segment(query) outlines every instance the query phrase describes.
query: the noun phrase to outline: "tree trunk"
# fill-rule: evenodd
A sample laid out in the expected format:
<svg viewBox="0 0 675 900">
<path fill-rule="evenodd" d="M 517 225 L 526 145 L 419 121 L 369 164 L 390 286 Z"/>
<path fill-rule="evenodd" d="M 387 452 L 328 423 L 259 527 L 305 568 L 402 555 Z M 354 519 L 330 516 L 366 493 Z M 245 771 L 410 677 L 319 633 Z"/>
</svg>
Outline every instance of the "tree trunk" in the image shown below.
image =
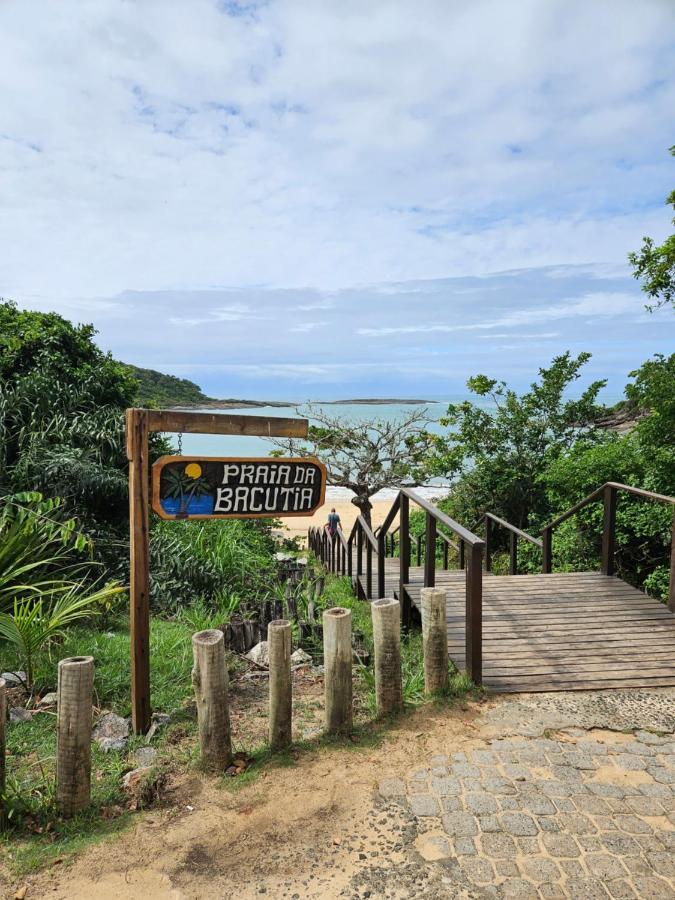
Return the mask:
<svg viewBox="0 0 675 900">
<path fill-rule="evenodd" d="M 372 529 L 372 521 L 371 516 L 372 504 L 368 494 L 357 494 L 351 501 L 358 508 L 360 513 L 367 523 L 368 527 Z"/>
</svg>

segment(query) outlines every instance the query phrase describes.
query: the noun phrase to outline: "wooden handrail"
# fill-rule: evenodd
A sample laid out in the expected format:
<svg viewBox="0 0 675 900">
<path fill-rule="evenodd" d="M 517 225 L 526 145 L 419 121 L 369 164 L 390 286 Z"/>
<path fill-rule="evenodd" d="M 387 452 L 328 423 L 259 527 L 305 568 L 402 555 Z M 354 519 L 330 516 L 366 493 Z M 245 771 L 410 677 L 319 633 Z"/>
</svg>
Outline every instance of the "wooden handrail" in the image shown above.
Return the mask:
<svg viewBox="0 0 675 900">
<path fill-rule="evenodd" d="M 536 538 L 504 520 L 489 512 L 485 512 L 485 516 L 497 524 L 540 548 L 542 547 L 542 542 L 540 539 Z"/>
<path fill-rule="evenodd" d="M 544 525 L 543 530 L 554 528 L 573 515 L 582 508 L 599 498 L 608 487 L 614 490 L 622 490 L 635 495 L 647 499 L 675 504 L 675 497 L 673 497 L 615 482 L 606 482 L 606 483 L 588 495 L 560 516 Z"/>
<path fill-rule="evenodd" d="M 378 547 L 378 540 L 371 529 L 363 516 L 359 515 L 357 518 L 357 522 L 369 542 L 373 547 L 373 549 L 377 551 Z"/>
<path fill-rule="evenodd" d="M 458 536 L 462 540 L 470 546 L 476 546 L 483 547 L 485 541 L 452 519 L 432 504 L 427 501 L 420 495 L 411 489 L 402 488 L 400 492 L 431 515 L 439 524 L 443 524 Z"/>
</svg>

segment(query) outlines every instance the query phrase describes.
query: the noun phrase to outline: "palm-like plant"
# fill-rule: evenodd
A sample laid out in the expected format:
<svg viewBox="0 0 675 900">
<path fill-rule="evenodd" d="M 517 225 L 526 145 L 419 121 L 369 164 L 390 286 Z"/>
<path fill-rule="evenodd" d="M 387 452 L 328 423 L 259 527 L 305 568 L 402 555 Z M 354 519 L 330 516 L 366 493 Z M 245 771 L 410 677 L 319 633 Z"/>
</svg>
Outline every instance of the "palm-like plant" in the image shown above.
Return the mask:
<svg viewBox="0 0 675 900">
<path fill-rule="evenodd" d="M 14 646 L 25 670 L 28 687 L 32 686 L 36 654 L 48 648 L 51 642 L 64 636 L 64 628 L 78 620 L 98 614 L 98 607 L 123 590 L 121 586 L 114 584 L 107 584 L 97 590 L 89 591 L 81 584 L 74 583 L 67 586 L 56 600 L 52 595 L 35 597 L 35 592 L 31 595 L 14 601 L 13 612 L 0 614 L 0 637 Z"/>
</svg>

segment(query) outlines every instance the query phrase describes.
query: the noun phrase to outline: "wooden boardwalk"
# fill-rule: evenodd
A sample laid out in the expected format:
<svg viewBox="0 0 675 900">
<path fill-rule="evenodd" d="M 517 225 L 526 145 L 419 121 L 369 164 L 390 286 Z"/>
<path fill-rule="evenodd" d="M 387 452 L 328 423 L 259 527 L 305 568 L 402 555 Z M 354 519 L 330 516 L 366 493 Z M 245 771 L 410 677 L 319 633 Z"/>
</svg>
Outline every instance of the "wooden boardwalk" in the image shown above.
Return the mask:
<svg viewBox="0 0 675 900">
<path fill-rule="evenodd" d="M 593 573 L 557 573 L 536 575 L 488 576 L 483 580 L 483 685 L 498 692 L 518 692 L 675 686 L 675 616 L 662 604 L 615 577 Z M 449 654 L 459 670 L 465 669 L 464 644 L 465 573 L 461 571 L 436 571 L 436 586 L 446 589 Z M 418 609 L 423 581 L 423 568 L 410 567 L 410 583 L 404 588 Z M 386 595 L 398 595 L 398 559 L 386 559 Z"/>
</svg>

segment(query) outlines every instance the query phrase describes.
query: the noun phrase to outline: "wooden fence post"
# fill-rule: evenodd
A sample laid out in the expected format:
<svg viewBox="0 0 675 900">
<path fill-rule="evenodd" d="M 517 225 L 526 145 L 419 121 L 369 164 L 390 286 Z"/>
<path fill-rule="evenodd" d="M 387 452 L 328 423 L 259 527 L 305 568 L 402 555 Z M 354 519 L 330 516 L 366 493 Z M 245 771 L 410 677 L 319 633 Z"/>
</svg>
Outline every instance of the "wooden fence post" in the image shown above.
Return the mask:
<svg viewBox="0 0 675 900">
<path fill-rule="evenodd" d="M 384 597 L 385 591 L 385 577 L 386 535 L 380 531 L 377 538 L 378 550 L 377 590 L 377 594 L 378 598 Z"/>
<path fill-rule="evenodd" d="M 192 637 L 193 659 L 192 681 L 197 707 L 200 746 L 202 763 L 210 771 L 223 771 L 232 763 L 231 735 L 229 713 L 228 688 L 228 675 L 224 649 L 224 636 L 221 630 L 212 629 L 195 633 Z"/>
<path fill-rule="evenodd" d="M 421 588 L 421 608 L 424 664 L 425 682 L 425 691 L 428 695 L 448 688 L 448 644 L 446 618 L 446 592 L 438 588 Z"/>
<path fill-rule="evenodd" d="M 668 604 L 668 608 L 670 611 L 675 613 L 675 508 L 673 514 L 673 519 L 671 527 L 671 550 L 670 573 Z"/>
<path fill-rule="evenodd" d="M 289 746 L 292 739 L 292 692 L 291 669 L 291 622 L 286 620 L 278 619 L 271 622 L 268 627 L 269 683 L 269 738 L 271 749 L 275 751 Z"/>
<path fill-rule="evenodd" d="M 58 663 L 57 716 L 56 798 L 58 808 L 62 815 L 69 817 L 88 806 L 90 802 L 91 768 L 92 699 L 94 667 L 92 656 L 65 658 Z"/>
<path fill-rule="evenodd" d="M 490 573 L 492 566 L 492 521 L 486 514 L 485 519 L 485 571 Z"/>
<path fill-rule="evenodd" d="M 410 549 L 409 518 L 409 497 L 401 492 L 400 497 L 399 524 L 399 598 L 401 604 L 402 624 L 403 628 L 408 629 L 411 623 L 412 613 L 410 598 L 404 588 L 409 581 Z"/>
<path fill-rule="evenodd" d="M 437 529 L 437 524 L 435 518 L 428 512 L 426 513 L 425 542 L 426 548 L 424 564 L 424 587 L 434 587 L 435 583 L 436 551 Z"/>
<path fill-rule="evenodd" d="M 549 528 L 545 528 L 542 533 L 542 572 L 549 575 L 552 571 L 552 530 Z"/>
<path fill-rule="evenodd" d="M 377 709 L 379 714 L 389 714 L 399 711 L 402 707 L 402 684 L 400 638 L 400 606 L 398 600 L 391 598 L 375 599 L 371 604 L 373 627 L 375 681 Z"/>
<path fill-rule="evenodd" d="M 1 797 L 5 794 L 6 775 L 6 742 L 5 733 L 7 709 L 6 708 L 6 683 L 4 679 L 0 679 L 0 825 L 4 820 L 4 804 Z"/>
<path fill-rule="evenodd" d="M 350 609 L 337 607 L 324 611 L 323 620 L 325 707 L 325 716 L 326 730 L 331 733 L 349 733 L 352 729 L 352 617 Z"/>
<path fill-rule="evenodd" d="M 616 489 L 606 484 L 603 494 L 604 511 L 603 518 L 602 551 L 602 573 L 609 576 L 613 575 L 614 569 L 615 530 L 617 493 Z"/>
<path fill-rule="evenodd" d="M 466 570 L 465 630 L 465 647 L 466 669 L 469 675 L 478 686 L 482 680 L 482 548 L 479 544 L 470 546 L 469 559 L 469 564 Z"/>
<path fill-rule="evenodd" d="M 518 537 L 515 532 L 510 532 L 510 552 L 509 575 L 517 575 L 517 545 Z"/>
</svg>

